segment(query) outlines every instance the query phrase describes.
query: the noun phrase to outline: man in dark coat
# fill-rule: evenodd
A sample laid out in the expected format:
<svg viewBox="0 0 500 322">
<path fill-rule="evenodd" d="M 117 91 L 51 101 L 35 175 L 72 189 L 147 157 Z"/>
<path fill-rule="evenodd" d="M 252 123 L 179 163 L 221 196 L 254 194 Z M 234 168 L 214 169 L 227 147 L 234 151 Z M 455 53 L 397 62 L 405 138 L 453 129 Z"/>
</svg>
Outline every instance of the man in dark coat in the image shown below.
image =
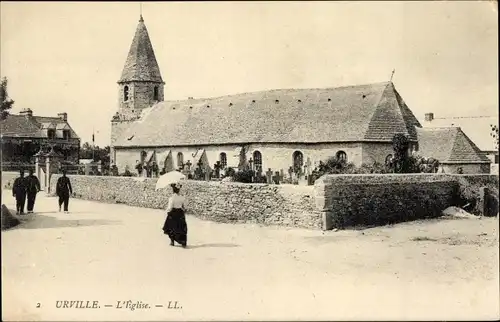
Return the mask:
<svg viewBox="0 0 500 322">
<path fill-rule="evenodd" d="M 61 207 L 64 203 L 64 212 L 68 214 L 68 208 L 69 198 L 72 193 L 73 193 L 71 184 L 70 180 L 66 175 L 66 170 L 62 170 L 62 172 L 63 176 L 58 179 L 56 187 L 56 193 L 59 198 L 59 211 L 61 211 Z"/>
<path fill-rule="evenodd" d="M 24 176 L 24 170 L 20 170 L 20 177 L 16 178 L 13 184 L 13 188 L 12 189 L 13 195 L 16 199 L 16 213 L 19 214 L 24 214 L 24 208 L 26 200 L 26 194 L 27 188 L 26 183 L 26 179 Z"/>
<path fill-rule="evenodd" d="M 27 212 L 29 213 L 33 213 L 34 206 L 36 197 L 36 195 L 40 190 L 40 183 L 38 178 L 33 174 L 33 170 L 29 168 L 29 174 L 27 178 L 26 176 L 27 194 Z"/>
</svg>

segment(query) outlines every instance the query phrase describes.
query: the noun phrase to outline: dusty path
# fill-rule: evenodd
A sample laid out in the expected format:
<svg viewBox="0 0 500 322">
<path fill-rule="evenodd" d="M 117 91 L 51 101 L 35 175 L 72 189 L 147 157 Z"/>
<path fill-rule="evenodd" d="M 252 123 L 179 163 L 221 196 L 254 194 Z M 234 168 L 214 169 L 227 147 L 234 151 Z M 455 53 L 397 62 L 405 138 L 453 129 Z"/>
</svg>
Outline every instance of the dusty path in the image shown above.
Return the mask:
<svg viewBox="0 0 500 322">
<path fill-rule="evenodd" d="M 437 220 L 355 231 L 327 232 L 244 225 L 219 224 L 188 217 L 190 249 L 171 248 L 161 230 L 164 216 L 163 211 L 77 200 L 70 200 L 71 215 L 54 212 L 56 199 L 39 196 L 37 203 L 38 214 L 13 230 L 2 232 L 2 320 L 120 320 L 125 321 L 150 320 L 213 320 L 382 319 L 499 319 L 498 219 Z M 99 301 L 100 309 L 56 309 L 57 300 Z M 136 310 L 109 308 L 103 306 L 126 300 L 148 302 L 153 308 Z M 177 301 L 181 309 L 167 309 L 169 301 Z M 5 191 L 3 201 L 12 207 L 14 202 Z"/>
</svg>

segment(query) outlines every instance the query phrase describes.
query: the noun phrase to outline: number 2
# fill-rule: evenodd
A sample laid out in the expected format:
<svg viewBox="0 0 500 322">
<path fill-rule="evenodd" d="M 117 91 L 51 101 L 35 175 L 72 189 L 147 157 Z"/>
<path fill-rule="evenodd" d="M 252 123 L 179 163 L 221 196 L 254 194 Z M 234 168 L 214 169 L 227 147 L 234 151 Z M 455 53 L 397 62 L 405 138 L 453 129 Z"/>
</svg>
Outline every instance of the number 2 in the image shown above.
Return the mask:
<svg viewBox="0 0 500 322">
<path fill-rule="evenodd" d="M 40 303 L 37 303 L 37 304 L 36 308 L 40 308 L 41 307 Z"/>
</svg>

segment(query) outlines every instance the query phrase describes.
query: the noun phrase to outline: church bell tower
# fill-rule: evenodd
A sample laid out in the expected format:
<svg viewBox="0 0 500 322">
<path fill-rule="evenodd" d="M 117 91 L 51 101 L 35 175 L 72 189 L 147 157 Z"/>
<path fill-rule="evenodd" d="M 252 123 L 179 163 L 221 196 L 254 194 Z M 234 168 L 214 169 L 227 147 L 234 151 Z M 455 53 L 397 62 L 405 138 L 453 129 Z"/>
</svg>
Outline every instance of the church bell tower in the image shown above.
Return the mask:
<svg viewBox="0 0 500 322">
<path fill-rule="evenodd" d="M 118 110 L 111 120 L 110 155 L 111 163 L 118 166 L 119 170 L 123 171 L 125 166 L 117 156 L 115 146 L 116 141 L 124 134 L 129 127 L 130 123 L 140 118 L 141 114 L 144 109 L 164 100 L 164 83 L 160 71 L 144 20 L 141 13 L 137 28 L 120 78 L 118 81 Z"/>
<path fill-rule="evenodd" d="M 119 108 L 116 117 L 121 121 L 132 121 L 139 118 L 143 109 L 153 106 L 156 103 L 164 100 L 164 83 L 160 71 L 144 20 L 141 13 L 139 21 L 121 76 L 118 82 L 118 90 Z"/>
</svg>

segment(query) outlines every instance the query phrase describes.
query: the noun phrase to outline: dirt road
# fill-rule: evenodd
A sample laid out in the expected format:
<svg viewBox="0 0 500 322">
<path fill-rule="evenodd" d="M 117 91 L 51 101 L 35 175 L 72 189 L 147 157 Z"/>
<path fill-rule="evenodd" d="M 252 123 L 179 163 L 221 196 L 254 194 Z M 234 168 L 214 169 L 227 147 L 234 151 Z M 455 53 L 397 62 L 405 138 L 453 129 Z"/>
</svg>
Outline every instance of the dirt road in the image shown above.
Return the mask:
<svg viewBox="0 0 500 322">
<path fill-rule="evenodd" d="M 431 319 L 499 319 L 498 219 L 444 219 L 411 223 L 354 231 L 325 232 L 250 225 L 219 224 L 188 217 L 189 232 L 187 249 L 171 246 L 161 230 L 164 217 L 163 211 L 71 199 L 69 215 L 55 212 L 57 199 L 39 196 L 36 207 L 39 213 L 26 219 L 19 227 L 2 233 L 2 320 L 51 320 L 120 320 L 124 321 L 155 320 L 213 320 L 382 319 Z M 65 301 L 89 301 L 91 307 L 96 300 L 98 308 L 56 308 Z M 147 303 L 151 308 L 122 308 L 129 301 Z M 13 203 L 7 191 L 3 199 L 12 209 Z"/>
</svg>

